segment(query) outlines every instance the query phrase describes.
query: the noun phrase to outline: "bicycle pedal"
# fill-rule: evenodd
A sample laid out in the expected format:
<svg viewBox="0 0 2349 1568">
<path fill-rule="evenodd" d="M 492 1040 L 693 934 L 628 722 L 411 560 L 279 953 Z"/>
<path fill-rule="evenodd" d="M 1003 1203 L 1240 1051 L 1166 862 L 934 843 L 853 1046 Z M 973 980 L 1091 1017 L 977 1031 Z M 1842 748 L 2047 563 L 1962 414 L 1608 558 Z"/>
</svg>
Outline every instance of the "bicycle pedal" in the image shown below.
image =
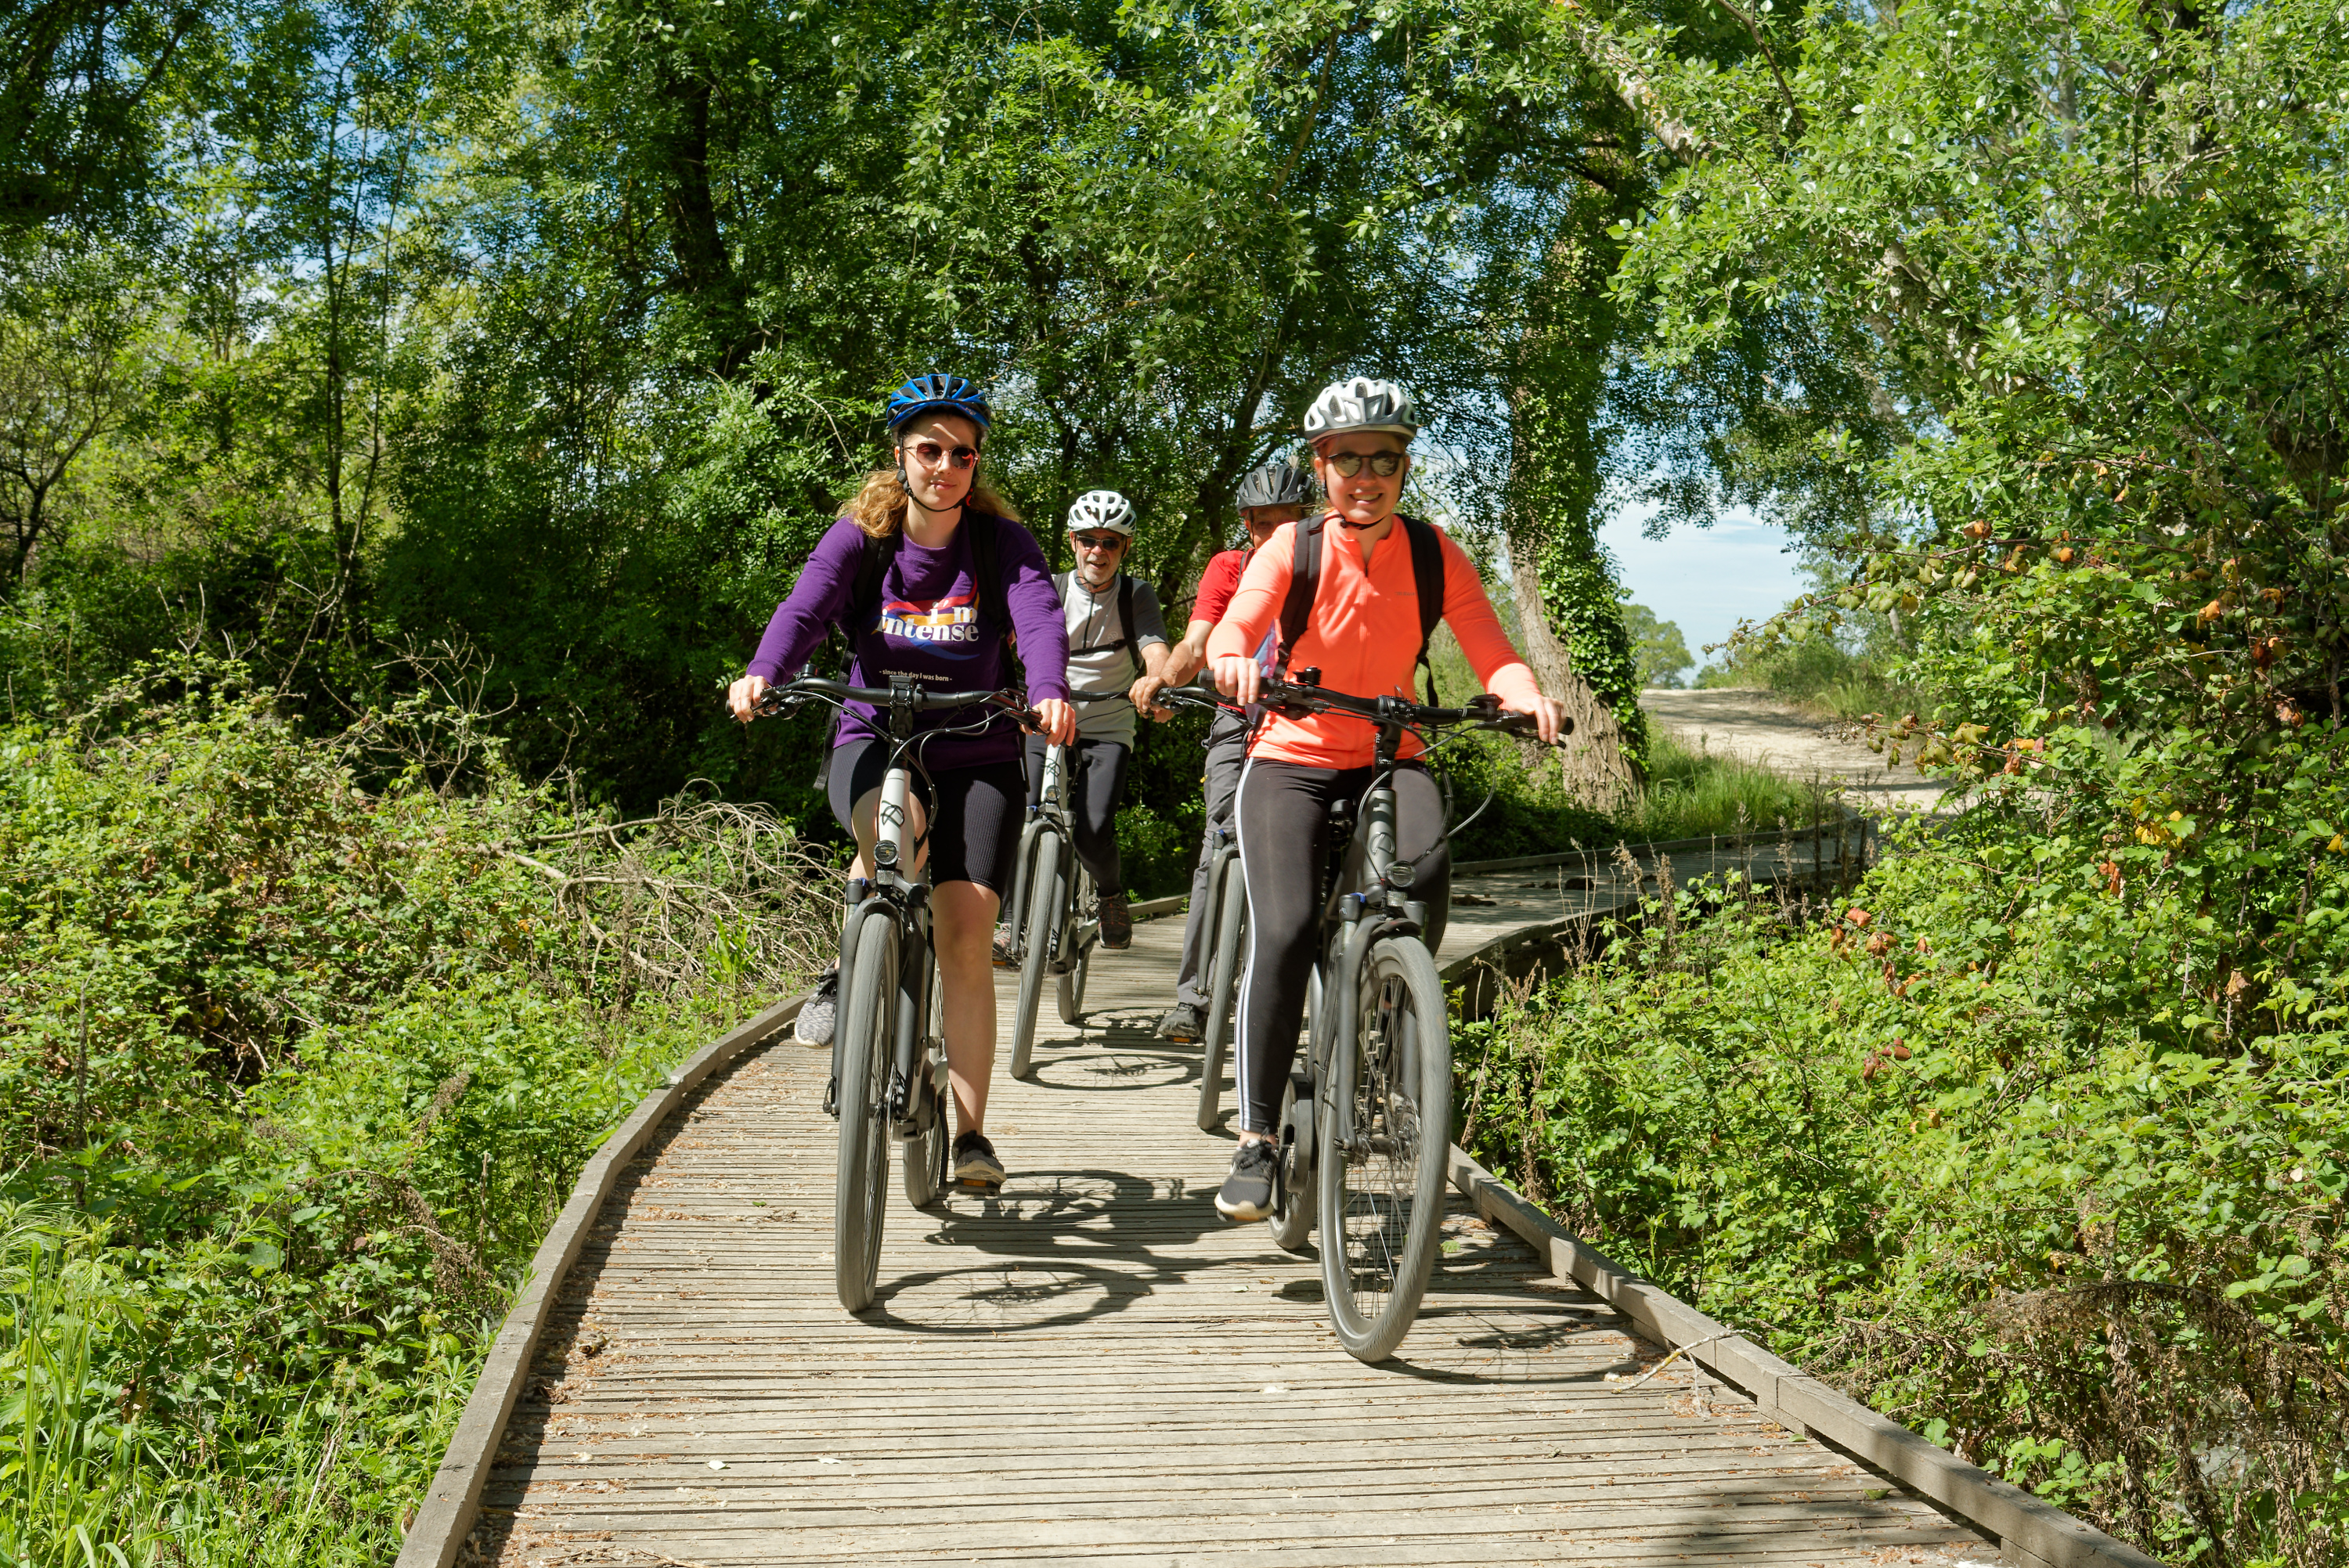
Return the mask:
<svg viewBox="0 0 2349 1568">
<path fill-rule="evenodd" d="M 996 1194 L 1001 1191 L 1002 1183 L 978 1180 L 957 1178 L 957 1186 L 966 1192 L 983 1194 Z"/>
</svg>

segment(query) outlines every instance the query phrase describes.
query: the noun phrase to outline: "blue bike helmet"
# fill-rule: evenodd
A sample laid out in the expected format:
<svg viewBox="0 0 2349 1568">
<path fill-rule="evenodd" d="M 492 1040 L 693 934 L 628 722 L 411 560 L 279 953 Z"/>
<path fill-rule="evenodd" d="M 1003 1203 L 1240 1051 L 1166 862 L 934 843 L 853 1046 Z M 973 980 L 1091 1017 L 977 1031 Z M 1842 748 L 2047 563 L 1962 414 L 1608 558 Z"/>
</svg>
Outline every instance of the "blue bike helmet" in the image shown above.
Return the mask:
<svg viewBox="0 0 2349 1568">
<path fill-rule="evenodd" d="M 918 415 L 932 411 L 946 411 L 973 421 L 983 435 L 990 428 L 990 410 L 984 396 L 972 383 L 959 377 L 933 373 L 908 379 L 890 397 L 887 406 L 887 426 L 894 434 Z"/>
</svg>

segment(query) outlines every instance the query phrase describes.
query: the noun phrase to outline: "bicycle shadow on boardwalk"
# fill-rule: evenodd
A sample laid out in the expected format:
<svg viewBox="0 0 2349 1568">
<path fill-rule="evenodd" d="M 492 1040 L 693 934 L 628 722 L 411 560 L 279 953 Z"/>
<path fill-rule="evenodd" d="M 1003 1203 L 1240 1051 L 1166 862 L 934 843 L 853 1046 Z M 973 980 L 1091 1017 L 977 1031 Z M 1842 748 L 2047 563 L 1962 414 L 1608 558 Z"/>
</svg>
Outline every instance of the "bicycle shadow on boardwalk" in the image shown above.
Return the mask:
<svg viewBox="0 0 2349 1568">
<path fill-rule="evenodd" d="M 1186 1249 L 1224 1222 L 1214 1212 L 1211 1191 L 1193 1192 L 1185 1179 L 1154 1180 L 1121 1171 L 1090 1168 L 1019 1172 L 1003 1191 L 981 1198 L 953 1192 L 930 1212 L 940 1222 L 922 1242 L 961 1256 L 976 1253 L 995 1261 L 926 1270 L 883 1280 L 874 1305 L 858 1319 L 880 1327 L 926 1335 L 996 1334 L 1049 1329 L 1113 1313 L 1200 1270 L 1226 1266 L 1229 1260 L 1193 1256 Z"/>
</svg>

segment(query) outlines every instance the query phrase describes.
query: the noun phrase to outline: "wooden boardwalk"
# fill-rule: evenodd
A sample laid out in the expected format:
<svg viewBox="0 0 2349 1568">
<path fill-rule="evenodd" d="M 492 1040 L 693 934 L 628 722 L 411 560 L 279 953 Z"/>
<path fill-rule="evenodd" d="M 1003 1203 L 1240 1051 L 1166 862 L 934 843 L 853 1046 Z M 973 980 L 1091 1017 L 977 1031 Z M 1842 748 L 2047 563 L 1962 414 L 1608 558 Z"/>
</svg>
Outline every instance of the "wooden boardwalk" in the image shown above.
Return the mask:
<svg viewBox="0 0 2349 1568">
<path fill-rule="evenodd" d="M 1192 1125 L 1199 1052 L 1152 1038 L 1148 1026 L 1171 1001 L 1180 918 L 1143 923 L 1130 953 L 1096 958 L 1086 1024 L 1042 1036 L 1033 1083 L 997 1075 L 989 1130 L 1013 1176 L 999 1198 L 955 1195 L 922 1212 L 892 1193 L 875 1307 L 853 1318 L 832 1290 L 833 1123 L 820 1112 L 826 1053 L 781 1041 L 706 1085 L 647 1149 L 601 1214 L 494 1466 L 470 1560 L 509 1564 L 755 1564 L 930 1562 L 1356 1564 L 1960 1563 L 1995 1557 L 1976 1533 L 1828 1449 L 1758 1418 L 1741 1398 L 1675 1364 L 1635 1385 L 1661 1356 L 1599 1299 L 1546 1274 L 1526 1247 L 1458 1207 L 1418 1326 L 1390 1363 L 1364 1367 L 1338 1348 L 1327 1327 L 1316 1264 L 1275 1249 L 1264 1227 L 1225 1224 L 1211 1204 L 1233 1143 Z M 1561 892 L 1555 871 L 1464 878 L 1447 954 L 1596 895 Z"/>
</svg>

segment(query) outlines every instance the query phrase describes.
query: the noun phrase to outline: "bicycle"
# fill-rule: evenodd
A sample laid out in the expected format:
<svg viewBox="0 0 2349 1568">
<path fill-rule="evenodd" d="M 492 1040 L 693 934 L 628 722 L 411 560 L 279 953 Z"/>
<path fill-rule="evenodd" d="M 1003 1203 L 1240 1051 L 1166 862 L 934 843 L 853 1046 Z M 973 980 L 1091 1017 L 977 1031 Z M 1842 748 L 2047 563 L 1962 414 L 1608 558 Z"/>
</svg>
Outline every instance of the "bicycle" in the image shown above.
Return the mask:
<svg viewBox="0 0 2349 1568">
<path fill-rule="evenodd" d="M 869 877 L 850 880 L 839 966 L 840 993 L 823 1109 L 839 1122 L 833 1251 L 837 1295 L 848 1312 L 864 1311 L 874 1297 L 889 1153 L 883 1124 L 905 1145 L 900 1162 L 904 1195 L 916 1209 L 930 1204 L 947 1182 L 949 1079 L 942 1030 L 942 988 L 931 944 L 932 914 L 926 874 L 913 870 L 920 843 L 908 841 L 906 803 L 921 746 L 934 736 L 974 733 L 1009 715 L 1031 727 L 1039 717 L 1000 692 L 932 692 L 905 676 L 892 676 L 885 690 L 809 677 L 767 688 L 755 710 L 764 716 L 814 699 L 836 707 L 853 699 L 887 709 L 890 751 L 881 790 Z M 977 721 L 915 733 L 913 717 L 924 710 L 982 706 L 991 709 Z"/>
<path fill-rule="evenodd" d="M 1439 708 L 1392 696 L 1364 699 L 1320 689 L 1317 669 L 1264 684 L 1263 703 L 1278 712 L 1344 712 L 1378 726 L 1373 779 L 1356 808 L 1332 805 L 1330 850 L 1321 871 L 1321 954 L 1308 982 L 1308 1047 L 1284 1094 L 1278 1136 L 1274 1211 L 1268 1220 L 1278 1245 L 1299 1252 L 1319 1220 L 1321 1274 L 1333 1328 L 1343 1347 L 1365 1363 L 1385 1359 L 1410 1329 L 1430 1277 L 1445 1204 L 1452 1086 L 1447 1002 L 1424 933 L 1428 911 L 1412 893 L 1417 868 L 1396 858 L 1393 770 L 1403 734 L 1419 734 L 1427 756 L 1473 730 L 1530 731 L 1531 716 L 1501 713 L 1496 697 L 1483 696 L 1463 708 Z"/>
<path fill-rule="evenodd" d="M 1020 966 L 1009 1072 L 1023 1081 L 1033 1075 L 1032 1049 L 1044 979 L 1050 975 L 1057 979 L 1057 1008 L 1062 1024 L 1080 1022 L 1091 957 L 1099 938 L 1098 918 L 1088 913 L 1094 906 L 1092 876 L 1077 855 L 1067 796 L 1082 769 L 1075 746 L 1050 746 L 1046 748 L 1040 802 L 1021 834 L 1012 905 L 1019 913 L 1010 947 Z"/>
<path fill-rule="evenodd" d="M 1223 1073 L 1231 1043 L 1240 978 L 1244 971 L 1247 902 L 1235 824 L 1227 822 L 1216 828 L 1217 842 L 1210 865 L 1207 899 L 1201 929 L 1209 934 L 1201 1076 L 1195 1122 L 1202 1131 L 1214 1131 L 1222 1119 L 1220 1094 Z M 1226 707 L 1208 686 L 1164 688 L 1154 700 L 1170 706 L 1199 707 L 1220 712 Z"/>
</svg>

